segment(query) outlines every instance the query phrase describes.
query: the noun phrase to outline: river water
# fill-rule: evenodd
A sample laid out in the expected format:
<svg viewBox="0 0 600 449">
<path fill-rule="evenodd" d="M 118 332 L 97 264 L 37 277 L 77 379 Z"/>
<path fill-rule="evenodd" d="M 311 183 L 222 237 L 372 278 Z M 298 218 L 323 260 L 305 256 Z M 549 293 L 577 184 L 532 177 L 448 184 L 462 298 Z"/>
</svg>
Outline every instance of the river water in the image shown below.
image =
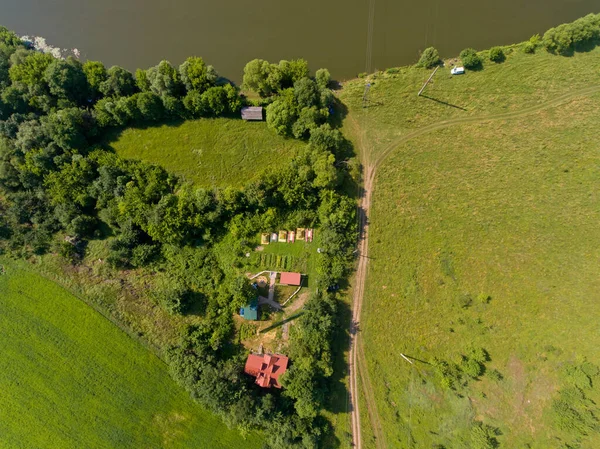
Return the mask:
<svg viewBox="0 0 600 449">
<path fill-rule="evenodd" d="M 422 0 L 418 1 L 398 0 L 226 0 L 0 0 L 0 23 L 20 34 L 44 36 L 51 45 L 79 49 L 83 57 L 102 61 L 108 65 L 118 64 L 131 70 L 149 67 L 164 58 L 178 65 L 189 55 L 201 56 L 223 75 L 235 81 L 240 81 L 244 64 L 255 57 L 273 61 L 302 57 L 308 60 L 312 68 L 328 67 L 336 79 L 352 78 L 358 73 L 413 63 L 417 60 L 420 51 L 429 46 L 435 46 L 443 57 L 455 56 L 463 48 L 469 46 L 480 49 L 522 41 L 553 26 L 600 10 L 600 0 Z"/>
</svg>

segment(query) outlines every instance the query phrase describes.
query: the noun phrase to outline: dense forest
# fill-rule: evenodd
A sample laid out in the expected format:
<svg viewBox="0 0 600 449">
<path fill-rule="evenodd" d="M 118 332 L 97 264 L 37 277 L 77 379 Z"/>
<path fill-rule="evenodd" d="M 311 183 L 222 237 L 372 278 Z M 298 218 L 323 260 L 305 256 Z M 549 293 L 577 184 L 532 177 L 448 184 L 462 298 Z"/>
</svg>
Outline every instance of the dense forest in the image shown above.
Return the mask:
<svg viewBox="0 0 600 449">
<path fill-rule="evenodd" d="M 222 417 L 227 424 L 243 431 L 264 430 L 269 448 L 317 448 L 330 431 L 327 421 L 319 414 L 324 405 L 332 372 L 332 342 L 338 306 L 332 287 L 342 281 L 352 268 L 356 231 L 356 201 L 345 193 L 358 172 L 351 146 L 336 128 L 336 106 L 327 70 L 321 69 L 312 78 L 305 60 L 285 61 L 275 64 L 259 60 L 249 62 L 244 71 L 244 88 L 257 94 L 256 104 L 267 105 L 268 126 L 276 133 L 305 140 L 306 145 L 283 169 L 270 171 L 241 189 L 204 189 L 185 182 L 157 165 L 123 159 L 100 144 L 109 129 L 201 117 L 234 116 L 248 100 L 234 86 L 198 57 L 190 57 L 178 68 L 165 61 L 134 74 L 118 66 L 107 68 L 100 62 L 57 58 L 29 47 L 7 28 L 0 29 L 0 253 L 22 258 L 49 253 L 60 254 L 66 264 L 76 265 L 84 257 L 89 239 L 106 239 L 109 251 L 106 263 L 118 271 L 152 266 L 161 275 L 162 287 L 149 292 L 152 299 L 171 314 L 185 314 L 190 307 L 202 310 L 202 325 L 187 326 L 178 343 L 163 351 L 173 376 L 199 402 Z M 290 342 L 291 367 L 282 379 L 285 389 L 275 392 L 261 390 L 243 371 L 246 350 L 234 340 L 233 313 L 253 295 L 249 281 L 243 274 L 244 254 L 253 238 L 267 226 L 307 226 L 319 228 L 320 244 L 314 288 Z M 224 259 L 215 248 L 226 238 L 234 252 Z"/>
</svg>

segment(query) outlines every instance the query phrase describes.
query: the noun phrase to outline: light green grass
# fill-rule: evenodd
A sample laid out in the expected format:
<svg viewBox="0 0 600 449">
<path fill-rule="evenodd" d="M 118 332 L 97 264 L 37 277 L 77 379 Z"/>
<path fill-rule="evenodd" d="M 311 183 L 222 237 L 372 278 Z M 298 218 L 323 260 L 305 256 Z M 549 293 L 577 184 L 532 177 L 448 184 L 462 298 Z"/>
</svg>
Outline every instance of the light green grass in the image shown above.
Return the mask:
<svg viewBox="0 0 600 449">
<path fill-rule="evenodd" d="M 369 107 L 362 108 L 366 80 L 358 79 L 346 83 L 339 95 L 350 110 L 350 116 L 345 123 L 346 130 L 358 146 L 368 149 L 367 157 L 373 159 L 396 140 L 417 129 L 444 120 L 519 111 L 545 102 L 563 94 L 600 84 L 600 48 L 584 53 L 577 53 L 571 57 L 554 56 L 539 48 L 536 54 L 525 54 L 518 44 L 506 50 L 507 58 L 504 63 L 497 64 L 489 61 L 484 51 L 484 69 L 480 71 L 467 71 L 466 75 L 450 76 L 451 60 L 446 61 L 446 66 L 439 69 L 432 82 L 427 87 L 422 97 L 417 97 L 418 92 L 431 73 L 430 70 L 412 67 L 401 68 L 399 73 L 390 75 L 382 73 L 368 78 L 372 85 L 369 94 Z"/>
<path fill-rule="evenodd" d="M 500 448 L 561 448 L 560 440 L 575 443 L 575 436 L 556 427 L 550 405 L 565 382 L 561 373 L 567 362 L 579 363 L 584 357 L 597 364 L 600 354 L 598 293 L 600 289 L 600 171 L 599 134 L 600 94 L 596 94 L 517 119 L 455 126 L 420 137 L 397 148 L 380 167 L 375 184 L 370 224 L 369 268 L 361 325 L 367 363 L 388 448 L 423 448 L 438 444 L 454 448 L 470 448 L 469 427 L 478 420 L 500 429 Z M 443 388 L 430 365 L 416 361 L 413 367 L 401 358 L 400 352 L 427 362 L 434 358 L 458 362 L 471 346 L 486 348 L 490 355 L 487 370 L 497 369 L 505 378 L 498 382 L 485 375 L 457 393 Z M 575 86 L 593 70 L 599 83 L 598 66 L 582 69 L 581 60 L 597 61 L 598 50 L 571 58 L 553 57 L 553 65 L 566 68 Z M 581 448 L 600 447 L 600 434 L 592 433 L 581 440 Z M 561 92 L 552 86 L 549 91 L 532 92 L 522 100 L 529 102 Z M 590 394 L 597 402 L 600 398 L 600 386 L 596 385 Z M 512 91 L 526 89 L 528 72 L 523 73 L 524 83 Z M 460 307 L 467 295 L 473 300 L 469 308 Z M 539 76 L 539 86 L 556 84 Z M 458 103 L 462 99 L 455 90 L 456 99 L 445 98 Z M 532 56 L 544 62 L 551 56 Z M 489 304 L 477 298 L 491 296 Z M 498 72 L 490 71 L 492 84 Z M 487 69 L 476 76 L 485 77 Z"/>
<path fill-rule="evenodd" d="M 265 122 L 246 122 L 236 119 L 217 118 L 194 120 L 143 129 L 129 128 L 110 137 L 108 143 L 121 157 L 142 160 L 160 165 L 171 172 L 177 174 L 199 186 L 210 187 L 214 186 L 221 187 L 231 186 L 239 187 L 256 178 L 269 167 L 276 168 L 283 167 L 304 143 L 295 140 L 282 138 L 267 128 Z"/>
<path fill-rule="evenodd" d="M 236 432 L 227 429 L 221 421 L 192 402 L 187 393 L 174 384 L 162 362 L 91 309 L 57 285 L 27 270 L 23 264 L 0 258 L 0 264 L 6 268 L 6 274 L 0 276 L 0 430 L 1 447 L 9 448 L 190 448 L 254 448 L 260 445 L 259 437 L 252 435 L 245 440 Z"/>
</svg>

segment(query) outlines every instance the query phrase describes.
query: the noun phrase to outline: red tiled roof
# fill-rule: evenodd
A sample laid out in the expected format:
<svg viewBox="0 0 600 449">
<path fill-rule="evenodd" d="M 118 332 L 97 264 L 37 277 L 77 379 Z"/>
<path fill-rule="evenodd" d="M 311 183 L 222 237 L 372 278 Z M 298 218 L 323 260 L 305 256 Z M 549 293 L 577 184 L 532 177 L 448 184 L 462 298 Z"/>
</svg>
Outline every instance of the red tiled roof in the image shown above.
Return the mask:
<svg viewBox="0 0 600 449">
<path fill-rule="evenodd" d="M 291 285 L 295 285 L 299 286 L 301 282 L 301 273 L 282 272 L 280 276 L 280 283 L 283 284 Z"/>
<path fill-rule="evenodd" d="M 283 374 L 287 369 L 288 361 L 289 361 L 288 357 L 281 355 L 272 355 L 268 354 L 262 355 L 250 354 L 248 358 L 244 369 L 245 373 L 256 377 L 256 384 L 262 387 L 269 388 L 272 386 L 278 388 L 282 387 L 278 380 L 279 376 Z"/>
</svg>

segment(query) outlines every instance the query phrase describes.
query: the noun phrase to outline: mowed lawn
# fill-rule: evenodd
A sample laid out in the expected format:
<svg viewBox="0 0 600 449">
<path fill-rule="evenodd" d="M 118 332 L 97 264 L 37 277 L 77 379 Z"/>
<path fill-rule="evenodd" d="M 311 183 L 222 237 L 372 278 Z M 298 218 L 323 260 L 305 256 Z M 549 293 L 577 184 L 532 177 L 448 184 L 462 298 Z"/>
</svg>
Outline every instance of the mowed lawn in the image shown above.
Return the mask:
<svg viewBox="0 0 600 449">
<path fill-rule="evenodd" d="M 600 362 L 600 103 L 599 93 L 521 118 L 451 127 L 414 139 L 396 149 L 377 172 L 370 223 L 369 267 L 361 327 L 367 364 L 385 439 L 385 446 L 369 438 L 365 447 L 413 448 L 470 448 L 477 447 L 471 428 L 481 422 L 497 429 L 499 448 L 556 448 L 563 447 L 600 448 L 600 432 L 567 429 L 558 422 L 551 406 L 561 390 L 571 386 L 564 372 L 569 363 Z M 456 364 L 472 348 L 484 348 L 489 354 L 485 375 L 454 391 L 443 387 L 430 363 L 435 358 Z M 600 399 L 600 379 L 594 378 L 586 396 L 597 403 Z M 400 353 L 413 357 L 414 366 L 405 361 Z M 496 370 L 502 375 L 500 381 L 489 374 Z"/>
<path fill-rule="evenodd" d="M 142 129 L 132 128 L 117 132 L 107 142 L 121 157 L 142 160 L 160 165 L 171 172 L 204 187 L 240 187 L 250 180 L 255 179 L 269 167 L 278 168 L 286 164 L 289 160 L 304 143 L 297 140 L 283 138 L 268 129 L 265 122 L 246 122 L 240 119 L 215 118 L 194 120 Z"/>
<path fill-rule="evenodd" d="M 24 265 L 0 257 L 0 263 L 7 271 L 0 278 L 0 446 L 6 448 L 70 449 L 75 448 L 258 448 L 261 440 L 254 434 L 244 439 L 236 432 L 227 429 L 220 419 L 201 409 L 169 377 L 165 364 L 83 303 L 55 284 L 27 270 Z"/>
</svg>

